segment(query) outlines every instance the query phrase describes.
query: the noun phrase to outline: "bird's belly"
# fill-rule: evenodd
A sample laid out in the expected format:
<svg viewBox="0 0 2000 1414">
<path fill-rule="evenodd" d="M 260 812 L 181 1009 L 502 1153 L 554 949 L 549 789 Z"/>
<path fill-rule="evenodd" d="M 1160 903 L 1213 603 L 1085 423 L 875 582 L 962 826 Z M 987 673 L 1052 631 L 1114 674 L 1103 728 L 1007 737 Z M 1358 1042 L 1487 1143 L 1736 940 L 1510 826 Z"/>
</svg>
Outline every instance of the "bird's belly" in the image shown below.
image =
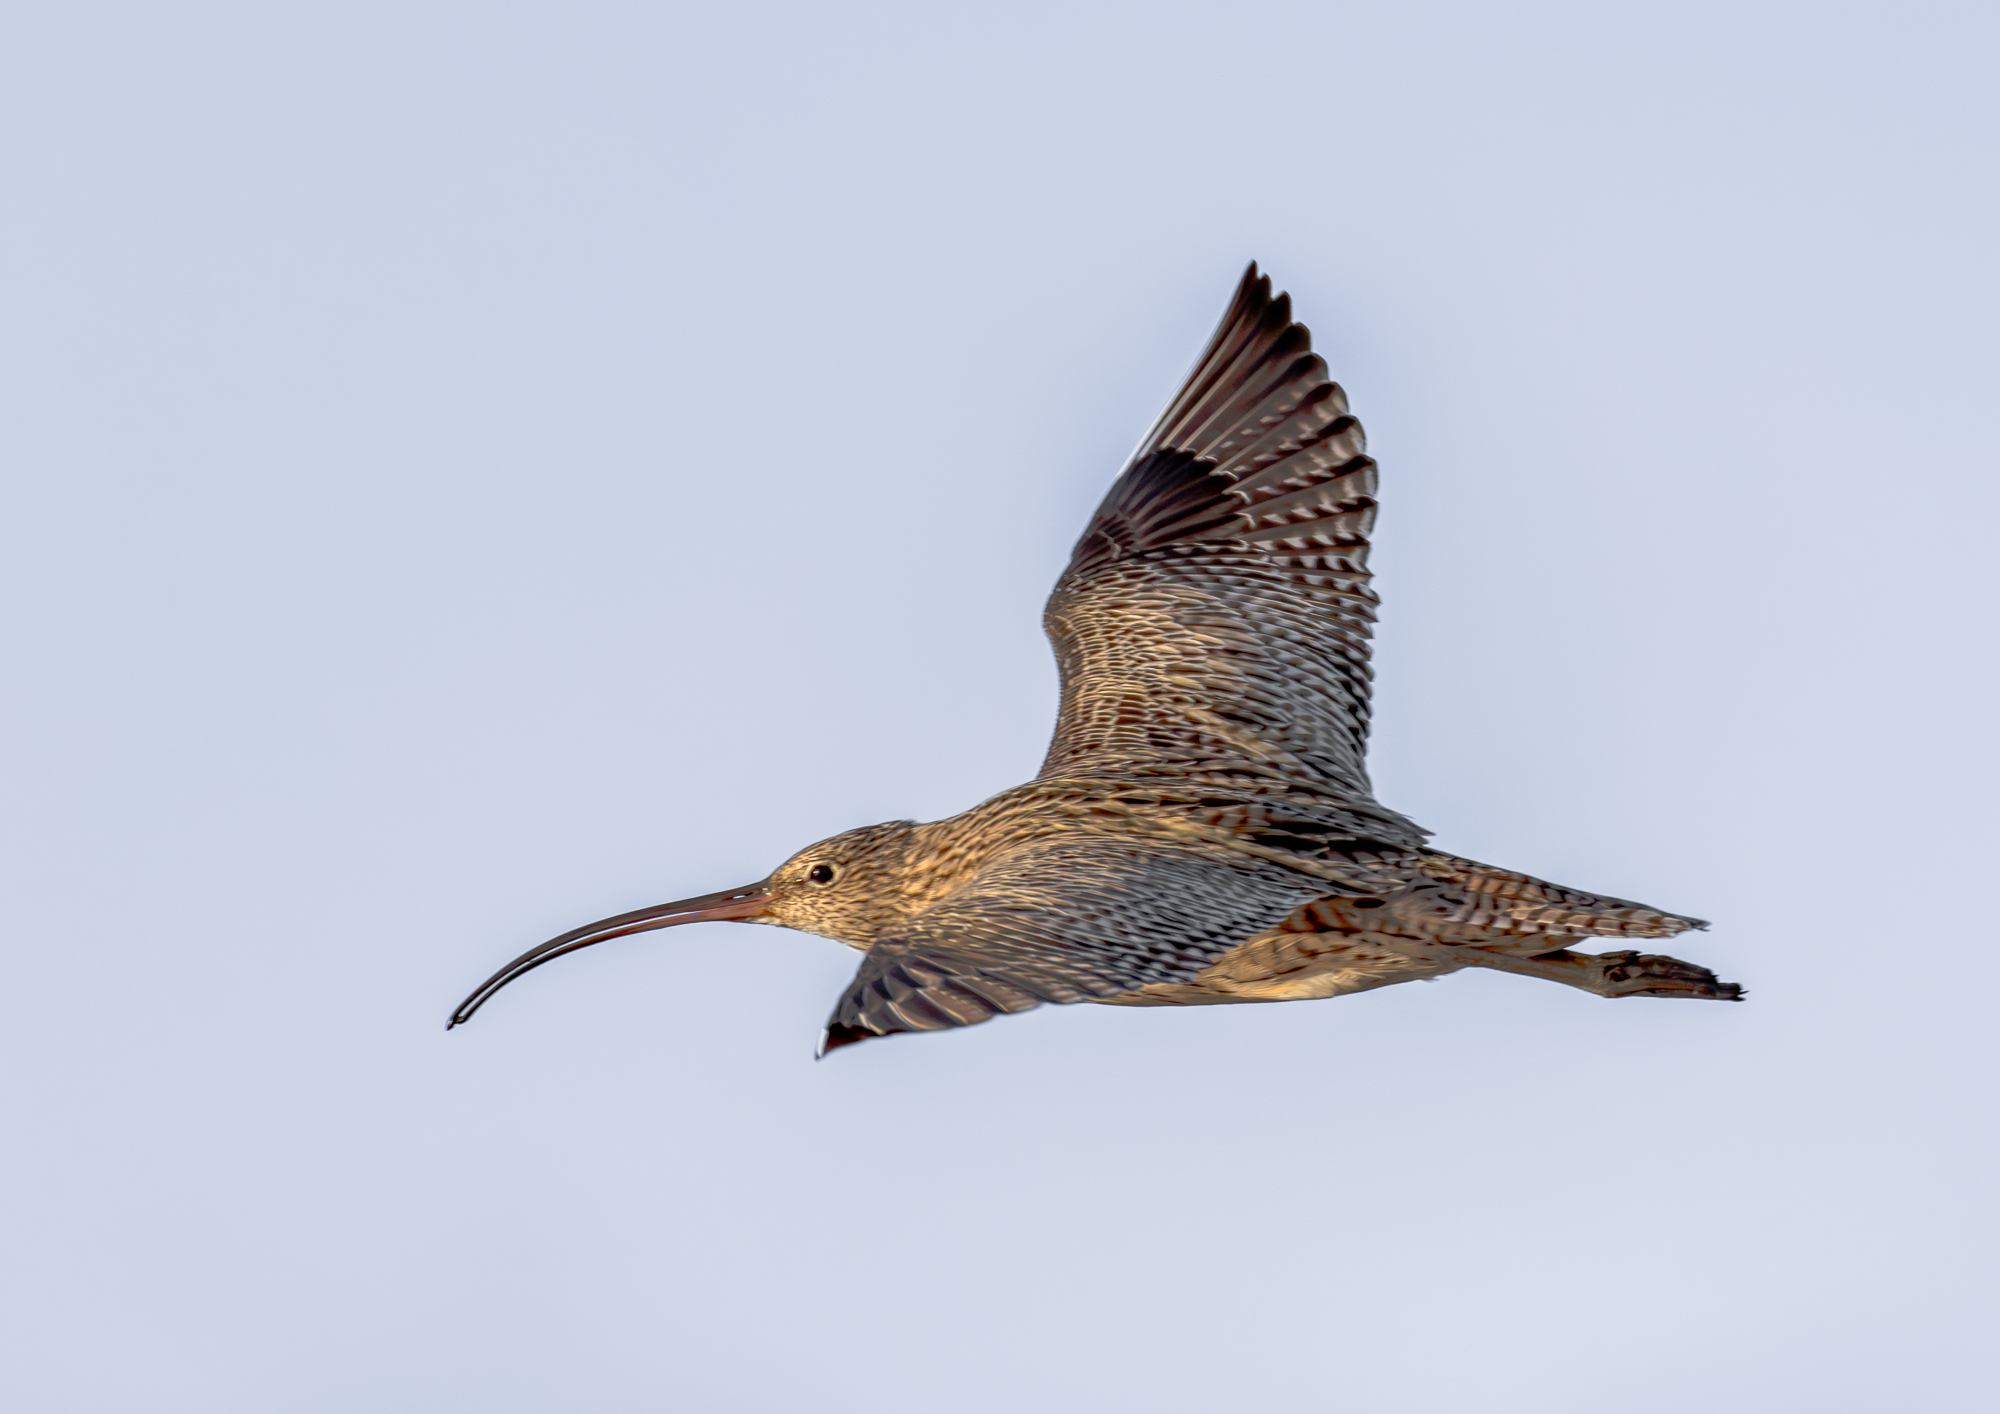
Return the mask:
<svg viewBox="0 0 2000 1414">
<path fill-rule="evenodd" d="M 1183 983 L 1156 983 L 1104 1000 L 1119 1005 L 1200 1005 L 1321 999 L 1458 971 L 1460 964 L 1423 943 L 1364 931 L 1309 933 L 1270 929 L 1243 943 Z"/>
<path fill-rule="evenodd" d="M 1647 933 L 1687 923 L 1638 906 L 1604 899 L 1432 852 L 1424 856 L 1412 882 L 1381 901 L 1331 895 L 1301 907 L 1279 925 L 1251 937 L 1184 981 L 1152 984 L 1104 1000 L 1121 1005 L 1196 1005 L 1319 999 L 1448 974 L 1466 965 L 1456 954 L 1459 947 L 1534 956 L 1561 948 L 1581 932 Z"/>
</svg>

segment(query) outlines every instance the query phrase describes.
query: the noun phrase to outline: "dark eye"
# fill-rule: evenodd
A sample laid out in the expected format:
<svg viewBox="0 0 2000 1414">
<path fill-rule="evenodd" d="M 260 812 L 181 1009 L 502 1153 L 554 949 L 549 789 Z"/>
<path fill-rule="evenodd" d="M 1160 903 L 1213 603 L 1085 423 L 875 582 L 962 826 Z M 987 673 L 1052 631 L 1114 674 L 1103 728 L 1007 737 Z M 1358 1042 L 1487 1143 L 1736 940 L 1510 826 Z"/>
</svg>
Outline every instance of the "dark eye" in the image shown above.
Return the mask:
<svg viewBox="0 0 2000 1414">
<path fill-rule="evenodd" d="M 823 885 L 831 883 L 835 876 L 835 872 L 831 866 L 823 864 L 813 866 L 806 876 L 814 883 Z"/>
</svg>

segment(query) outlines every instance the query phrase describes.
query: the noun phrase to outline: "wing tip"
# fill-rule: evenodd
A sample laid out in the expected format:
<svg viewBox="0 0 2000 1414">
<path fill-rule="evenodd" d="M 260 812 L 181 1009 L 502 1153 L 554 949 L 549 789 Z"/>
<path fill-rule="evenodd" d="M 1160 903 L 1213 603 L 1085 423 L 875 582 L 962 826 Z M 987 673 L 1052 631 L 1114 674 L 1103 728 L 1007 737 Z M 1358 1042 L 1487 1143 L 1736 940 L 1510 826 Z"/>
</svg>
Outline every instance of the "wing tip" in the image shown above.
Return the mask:
<svg viewBox="0 0 2000 1414">
<path fill-rule="evenodd" d="M 877 1039 L 882 1034 L 866 1027 L 858 1027 L 835 1021 L 829 1023 L 822 1033 L 815 1054 L 815 1060 L 822 1060 L 833 1051 L 866 1040 Z"/>
<path fill-rule="evenodd" d="M 1202 360 L 1197 360 L 1197 368 L 1211 355 L 1232 330 L 1239 328 L 1246 321 L 1254 322 L 1269 317 L 1274 310 L 1280 314 L 1280 326 L 1291 323 L 1288 294 L 1281 291 L 1274 292 L 1271 275 L 1260 270 L 1259 262 L 1253 259 L 1247 265 L 1231 300 Z"/>
</svg>

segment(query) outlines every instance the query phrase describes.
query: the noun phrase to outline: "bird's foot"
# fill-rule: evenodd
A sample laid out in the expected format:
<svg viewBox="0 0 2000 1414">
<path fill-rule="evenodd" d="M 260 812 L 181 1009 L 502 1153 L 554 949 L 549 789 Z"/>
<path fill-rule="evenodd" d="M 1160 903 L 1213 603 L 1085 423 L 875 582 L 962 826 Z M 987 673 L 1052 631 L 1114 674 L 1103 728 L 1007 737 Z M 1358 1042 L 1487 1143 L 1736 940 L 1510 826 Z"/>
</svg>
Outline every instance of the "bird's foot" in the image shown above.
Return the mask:
<svg viewBox="0 0 2000 1414">
<path fill-rule="evenodd" d="M 1603 983 L 1602 994 L 1609 997 L 1642 996 L 1732 1000 L 1741 1000 L 1746 993 L 1739 985 L 1720 981 L 1709 969 L 1671 957 L 1626 951 L 1601 955 Z"/>
</svg>

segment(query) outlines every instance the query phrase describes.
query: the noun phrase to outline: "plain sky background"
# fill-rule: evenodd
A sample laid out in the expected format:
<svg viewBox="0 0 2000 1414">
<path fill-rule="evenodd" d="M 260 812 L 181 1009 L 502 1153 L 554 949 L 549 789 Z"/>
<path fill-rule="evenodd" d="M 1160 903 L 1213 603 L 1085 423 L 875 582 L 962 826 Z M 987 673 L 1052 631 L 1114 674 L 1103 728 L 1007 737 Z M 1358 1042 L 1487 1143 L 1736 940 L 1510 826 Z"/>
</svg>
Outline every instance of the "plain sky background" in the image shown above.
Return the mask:
<svg viewBox="0 0 2000 1414">
<path fill-rule="evenodd" d="M 90 3 L 17 4 L 0 23 L 4 134 L 6 948 L 1 1362 L 10 1410 L 342 1414 L 348 1411 L 1338 1411 L 1342 1414 L 1754 1414 L 1995 1408 L 1994 716 L 1996 12 L 1976 4 L 1146 4 Z M 798 846 L 860 822 L 946 816 L 1033 773 L 1056 692 L 1038 610 L 1084 518 L 1194 356 L 1251 257 L 1292 293 L 1382 458 L 1377 789 L 1458 853 L 1717 920 L 1677 950 L 1750 987 L 1746 1006 L 1617 1001 L 1485 973 L 1317 1004 L 1172 1011 L 1072 1007 L 810 1059 L 854 954 L 801 934 L 716 923 L 602 947 L 540 972 L 448 1036 L 450 1006 L 507 957 L 590 918 L 757 879 Z"/>
</svg>

